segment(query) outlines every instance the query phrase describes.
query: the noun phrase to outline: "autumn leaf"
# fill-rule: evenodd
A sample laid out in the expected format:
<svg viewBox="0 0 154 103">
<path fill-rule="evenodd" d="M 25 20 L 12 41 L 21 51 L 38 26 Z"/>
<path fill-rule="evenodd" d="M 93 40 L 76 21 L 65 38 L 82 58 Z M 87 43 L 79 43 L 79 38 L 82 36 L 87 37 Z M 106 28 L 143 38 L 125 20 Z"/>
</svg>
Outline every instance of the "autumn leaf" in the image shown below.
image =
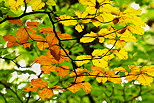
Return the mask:
<svg viewBox="0 0 154 103">
<path fill-rule="evenodd" d="M 7 46 L 8 48 L 14 46 L 18 46 L 19 45 L 17 41 L 16 42 L 16 38 L 12 35 L 7 35 L 3 36 L 3 39 L 6 41 L 8 41 Z"/>
<path fill-rule="evenodd" d="M 51 47 L 54 45 L 58 44 L 59 42 L 57 38 L 56 38 L 54 34 L 51 34 L 47 36 L 46 37 L 47 42 L 50 48 Z"/>
<path fill-rule="evenodd" d="M 15 24 L 19 24 L 21 27 L 23 25 L 22 21 L 19 19 L 15 19 L 13 20 L 8 20 L 10 23 Z M 12 18 L 14 17 L 10 17 L 8 18 Z"/>
<path fill-rule="evenodd" d="M 128 59 L 128 52 L 127 54 L 126 50 L 122 49 L 120 51 L 116 51 L 113 53 L 117 55 L 116 56 L 120 59 L 124 59 L 124 60 Z"/>
<path fill-rule="evenodd" d="M 78 66 L 82 66 L 82 65 L 87 63 L 91 61 L 87 59 L 89 59 L 93 58 L 89 55 L 79 55 L 81 56 L 77 56 L 76 61 L 76 65 Z"/>
<path fill-rule="evenodd" d="M 91 88 L 92 88 L 90 83 L 88 82 L 83 82 L 85 83 L 80 83 L 81 87 L 87 95 L 88 94 L 91 92 Z"/>
<path fill-rule="evenodd" d="M 67 33 L 62 33 L 64 34 L 60 34 L 59 37 L 63 39 L 72 39 L 72 36 L 71 35 Z"/>
<path fill-rule="evenodd" d="M 77 72 L 75 73 L 75 72 L 70 73 L 69 76 L 72 76 L 70 77 L 75 76 L 76 76 L 76 73 L 78 74 L 77 75 L 84 74 L 82 73 L 87 73 L 88 72 L 87 69 L 84 69 L 78 68 L 74 70 Z"/>
<path fill-rule="evenodd" d="M 17 37 L 20 41 L 20 43 L 24 43 L 28 41 L 29 37 L 28 30 L 27 32 L 26 28 L 19 28 L 16 32 Z"/>
<path fill-rule="evenodd" d="M 30 28 L 26 28 L 26 30 L 30 32 L 35 33 L 37 32 L 36 29 Z"/>
<path fill-rule="evenodd" d="M 71 20 L 74 19 L 74 18 L 68 15 L 61 15 L 58 17 L 57 18 L 59 21 L 61 23 L 65 26 L 76 25 L 77 23 L 77 21 L 75 20 Z M 69 21 L 69 19 L 70 19 L 70 20 Z"/>
<path fill-rule="evenodd" d="M 11 8 L 14 10 L 17 10 L 19 7 L 20 6 L 24 4 L 24 0 L 8 0 L 8 4 L 10 7 Z"/>
<path fill-rule="evenodd" d="M 75 26 L 75 28 L 79 33 L 83 31 L 84 27 L 84 25 L 81 25 L 77 24 L 79 25 Z"/>
<path fill-rule="evenodd" d="M 38 28 L 38 26 L 39 22 L 35 22 L 30 21 L 26 22 L 27 27 L 34 28 Z"/>
<path fill-rule="evenodd" d="M 32 10 L 38 10 L 45 6 L 45 3 L 41 1 L 43 0 L 29 0 L 28 3 L 29 4 L 31 4 L 32 8 Z"/>
<path fill-rule="evenodd" d="M 88 12 L 84 11 L 74 11 L 75 15 L 79 16 L 77 17 L 80 18 L 85 18 L 88 14 Z"/>
<path fill-rule="evenodd" d="M 24 88 L 24 91 L 28 92 L 33 91 L 37 91 L 39 89 L 35 87 L 28 87 L 28 86 Z"/>
<path fill-rule="evenodd" d="M 57 70 L 57 69 L 56 65 L 45 65 L 41 67 L 42 73 L 45 74 L 50 74 L 50 72 L 56 72 Z"/>
<path fill-rule="evenodd" d="M 51 58 L 47 56 L 39 56 L 41 57 L 36 57 L 34 60 L 34 62 L 38 63 L 42 65 L 50 65 L 54 63 L 55 63 L 53 58 Z"/>
<path fill-rule="evenodd" d="M 80 83 L 76 84 L 74 84 L 66 89 L 70 90 L 72 93 L 75 93 L 80 90 L 81 86 L 80 87 Z"/>
<path fill-rule="evenodd" d="M 38 93 L 42 100 L 45 100 L 46 98 L 50 99 L 54 94 L 52 89 L 47 88 L 43 88 L 45 89 L 39 91 Z"/>
<path fill-rule="evenodd" d="M 29 34 L 30 39 L 41 42 L 42 41 L 44 41 L 44 38 L 42 36 L 35 34 Z"/>
<path fill-rule="evenodd" d="M 30 85 L 35 88 L 35 87 L 38 88 L 42 89 L 43 87 L 47 87 L 48 85 L 48 83 L 43 81 L 39 78 L 35 79 L 33 79 L 31 80 L 31 84 Z"/>
<path fill-rule="evenodd" d="M 37 42 L 37 46 L 40 50 L 44 50 L 44 49 L 49 47 L 48 43 L 44 42 Z"/>
<path fill-rule="evenodd" d="M 49 48 L 51 54 L 55 59 L 55 60 L 59 61 L 61 56 L 60 53 L 60 51 L 59 46 L 55 45 L 54 45 L 50 47 Z"/>
<path fill-rule="evenodd" d="M 137 81 L 143 85 L 147 85 L 151 86 L 149 85 L 153 82 L 153 78 L 152 77 L 148 75 L 149 74 L 148 71 L 150 67 L 147 66 L 143 67 L 132 65 L 129 66 L 129 67 L 131 71 L 129 72 L 128 73 L 128 77 L 127 75 L 125 79 L 129 81 L 135 80 L 139 80 Z M 147 74 L 143 74 L 146 73 L 147 73 Z"/>
<path fill-rule="evenodd" d="M 40 29 L 39 32 L 42 33 L 47 33 L 52 34 L 53 33 L 53 29 L 50 27 L 44 27 Z"/>
<path fill-rule="evenodd" d="M 97 36 L 97 34 L 93 32 L 92 32 L 85 34 L 80 40 L 81 43 L 88 43 L 94 41 L 96 36 Z"/>
<path fill-rule="evenodd" d="M 153 78 L 145 74 L 140 74 L 137 79 L 139 83 L 141 83 L 143 85 L 149 85 L 153 82 Z"/>
<path fill-rule="evenodd" d="M 79 88 L 82 88 L 86 94 L 90 93 L 91 89 L 91 87 L 90 83 L 86 82 L 82 83 L 80 83 L 74 84 L 66 89 L 70 90 L 72 93 L 75 93 L 81 89 Z"/>
<path fill-rule="evenodd" d="M 26 43 L 24 43 L 23 46 L 25 48 L 30 47 L 31 44 L 28 42 Z"/>
<path fill-rule="evenodd" d="M 92 60 L 92 61 L 94 65 L 99 67 L 104 68 L 108 67 L 108 60 L 107 62 L 104 58 L 98 59 L 96 58 Z"/>
<path fill-rule="evenodd" d="M 62 76 L 60 77 L 64 77 L 68 75 L 69 67 L 67 66 L 60 66 L 56 68 L 56 71 L 58 71 L 57 75 Z"/>
</svg>

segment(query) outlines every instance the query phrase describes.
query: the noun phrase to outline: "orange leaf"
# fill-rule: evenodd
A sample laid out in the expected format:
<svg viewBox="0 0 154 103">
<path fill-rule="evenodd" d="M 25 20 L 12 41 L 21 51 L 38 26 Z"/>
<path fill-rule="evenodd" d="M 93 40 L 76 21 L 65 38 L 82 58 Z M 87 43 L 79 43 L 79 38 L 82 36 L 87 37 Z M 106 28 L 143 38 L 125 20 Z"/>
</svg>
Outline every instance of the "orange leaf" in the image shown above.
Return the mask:
<svg viewBox="0 0 154 103">
<path fill-rule="evenodd" d="M 85 76 L 80 76 L 76 78 L 75 76 L 76 81 L 74 82 L 79 83 L 80 83 L 85 80 Z"/>
<path fill-rule="evenodd" d="M 53 33 L 53 29 L 50 27 L 44 27 L 40 29 L 39 32 L 42 33 L 51 33 L 49 34 Z"/>
<path fill-rule="evenodd" d="M 30 47 L 31 44 L 29 43 L 24 43 L 23 46 L 25 48 Z"/>
<path fill-rule="evenodd" d="M 87 95 L 89 93 L 91 92 L 91 88 L 92 88 L 90 83 L 88 82 L 83 82 L 85 83 L 80 83 L 81 87 Z"/>
<path fill-rule="evenodd" d="M 60 51 L 59 46 L 55 45 L 53 45 L 53 46 L 49 48 L 51 54 L 55 59 L 55 60 L 59 61 L 60 59 Z"/>
<path fill-rule="evenodd" d="M 69 69 L 68 71 L 69 67 L 67 66 L 60 66 L 62 67 L 57 67 L 57 68 L 58 73 L 56 74 L 62 77 L 64 77 L 68 75 L 68 73 Z"/>
<path fill-rule="evenodd" d="M 49 98 L 49 99 L 54 95 L 53 90 L 52 90 L 48 88 L 44 88 L 44 89 L 38 92 L 38 93 L 42 100 L 46 99 L 44 98 Z"/>
<path fill-rule="evenodd" d="M 26 25 L 31 28 L 38 28 L 38 26 L 39 22 L 26 22 Z"/>
<path fill-rule="evenodd" d="M 37 46 L 40 50 L 44 50 L 44 49 L 49 47 L 48 43 L 44 42 L 37 42 Z"/>
<path fill-rule="evenodd" d="M 44 41 L 44 38 L 42 36 L 35 34 L 29 34 L 29 35 L 32 40 L 39 41 Z"/>
<path fill-rule="evenodd" d="M 51 34 L 47 36 L 46 37 L 47 42 L 49 45 L 49 47 L 53 47 L 52 46 L 59 43 L 58 39 L 54 36 L 56 35 Z"/>
<path fill-rule="evenodd" d="M 19 44 L 17 42 L 15 37 L 11 35 L 6 35 L 2 37 L 4 38 L 3 39 L 6 41 L 8 41 L 7 46 L 8 48 L 14 46 L 18 46 Z"/>
<path fill-rule="evenodd" d="M 63 39 L 72 39 L 72 36 L 70 34 L 66 33 L 62 34 L 60 34 L 59 37 Z"/>
<path fill-rule="evenodd" d="M 50 65 L 54 63 L 52 58 L 50 58 L 47 56 L 42 56 L 38 57 L 35 57 L 37 58 L 33 60 L 37 63 L 38 63 L 42 65 Z"/>
<path fill-rule="evenodd" d="M 28 32 L 26 29 L 27 28 L 21 28 L 17 30 L 16 33 L 17 37 L 20 41 L 20 43 L 24 43 L 28 41 L 29 37 Z"/>
<path fill-rule="evenodd" d="M 31 86 L 34 86 L 32 87 L 36 88 L 34 87 L 42 89 L 43 87 L 47 87 L 48 85 L 48 83 L 44 81 L 43 81 L 39 78 L 35 79 L 32 79 L 31 82 L 32 83 Z"/>
<path fill-rule="evenodd" d="M 81 89 L 79 88 L 81 88 L 79 84 L 81 84 L 79 83 L 77 84 L 75 84 L 67 88 L 69 90 L 73 93 L 75 93 Z"/>
<path fill-rule="evenodd" d="M 56 67 L 57 69 L 56 65 L 46 65 L 48 66 L 44 65 L 46 66 L 41 67 L 42 73 L 45 74 L 50 74 L 50 72 L 56 72 Z"/>
<path fill-rule="evenodd" d="M 21 20 L 19 19 L 15 19 L 13 20 L 7 20 L 11 23 L 14 24 L 18 24 L 22 26 L 23 24 Z M 14 17 L 9 17 L 12 18 Z"/>
<path fill-rule="evenodd" d="M 36 88 L 32 87 L 26 87 L 25 86 L 24 91 L 28 92 L 31 91 L 37 91 L 38 88 L 34 87 Z"/>
<path fill-rule="evenodd" d="M 60 90 L 64 91 L 64 89 L 62 87 L 58 86 L 54 86 L 49 89 L 56 90 Z"/>
<path fill-rule="evenodd" d="M 36 29 L 30 28 L 26 28 L 29 32 L 36 33 Z"/>
</svg>

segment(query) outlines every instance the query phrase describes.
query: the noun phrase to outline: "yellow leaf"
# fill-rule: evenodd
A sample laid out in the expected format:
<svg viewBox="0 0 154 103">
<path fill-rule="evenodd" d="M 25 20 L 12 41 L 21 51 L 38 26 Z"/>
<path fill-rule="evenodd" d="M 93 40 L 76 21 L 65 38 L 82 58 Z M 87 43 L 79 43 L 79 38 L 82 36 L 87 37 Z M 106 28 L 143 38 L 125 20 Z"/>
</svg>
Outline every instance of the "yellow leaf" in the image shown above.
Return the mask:
<svg viewBox="0 0 154 103">
<path fill-rule="evenodd" d="M 114 14 L 119 14 L 120 12 L 119 7 L 113 7 L 113 6 L 109 4 L 106 4 L 104 5 L 99 8 L 99 12 L 104 12 Z M 109 8 L 110 8 L 110 9 L 109 10 Z"/>
<path fill-rule="evenodd" d="M 78 66 L 83 66 L 81 65 L 86 64 L 91 60 L 87 60 L 85 59 L 89 59 L 93 58 L 89 55 L 79 55 L 81 56 L 77 56 L 76 61 L 77 59 L 76 64 Z"/>
<path fill-rule="evenodd" d="M 108 78 L 108 81 L 112 81 L 111 82 L 120 84 L 122 82 L 121 78 Z"/>
<path fill-rule="evenodd" d="M 95 14 L 97 10 L 94 6 L 89 6 L 86 8 L 86 12 L 88 12 L 90 14 Z"/>
<path fill-rule="evenodd" d="M 45 6 L 45 4 L 46 3 L 42 2 L 42 0 L 30 0 L 32 1 L 28 3 L 32 5 L 32 10 L 38 10 Z"/>
<path fill-rule="evenodd" d="M 133 33 L 140 35 L 143 35 L 144 33 L 144 29 L 136 25 L 131 25 L 127 26 L 128 29 L 129 30 Z"/>
<path fill-rule="evenodd" d="M 143 85 L 149 85 L 153 82 L 153 78 L 145 74 L 140 74 L 137 79 L 139 83 L 141 83 Z"/>
<path fill-rule="evenodd" d="M 111 13 L 104 13 L 106 12 L 103 13 L 96 17 L 98 21 L 103 22 L 108 22 L 112 21 L 114 17 L 113 16 Z"/>
<path fill-rule="evenodd" d="M 75 28 L 79 33 L 83 31 L 84 27 L 84 25 L 81 25 L 77 24 L 79 25 L 75 26 Z"/>
<path fill-rule="evenodd" d="M 94 65 L 99 67 L 104 68 L 108 67 L 108 62 L 106 61 L 102 58 L 100 59 L 93 59 L 92 61 Z"/>
<path fill-rule="evenodd" d="M 127 60 L 128 58 L 128 53 L 123 49 L 122 49 L 118 52 L 113 53 L 117 55 L 116 56 L 120 59 L 122 59 Z"/>
<path fill-rule="evenodd" d="M 84 11 L 74 11 L 75 15 L 79 17 L 77 18 L 85 18 L 88 14 L 88 12 Z"/>
<path fill-rule="evenodd" d="M 19 7 L 20 6 L 24 4 L 24 0 L 8 0 L 8 4 L 10 7 L 11 8 L 14 10 L 17 10 Z"/>
<path fill-rule="evenodd" d="M 120 35 L 120 40 L 123 40 L 127 42 L 129 41 L 132 42 L 136 42 L 137 41 L 136 37 L 131 34 L 130 31 L 127 30 L 123 33 L 118 35 Z"/>
<path fill-rule="evenodd" d="M 83 36 L 80 40 L 80 42 L 84 43 L 88 43 L 94 41 L 96 36 L 97 36 L 97 34 L 93 32 L 90 32 L 90 34 L 88 33 Z"/>
<path fill-rule="evenodd" d="M 146 74 L 147 73 L 149 75 L 154 76 L 154 66 L 144 66 L 146 67 L 142 67 L 142 68 Z"/>
<path fill-rule="evenodd" d="M 107 49 L 96 49 L 92 52 L 92 56 L 102 56 L 106 54 L 109 50 Z"/>
<path fill-rule="evenodd" d="M 66 26 L 75 25 L 77 24 L 77 21 L 75 20 L 71 20 L 75 18 L 72 17 L 67 15 L 59 15 L 61 16 L 57 17 L 60 23 L 61 23 Z"/>
<path fill-rule="evenodd" d="M 108 79 L 106 78 L 108 77 L 96 77 L 96 79 L 100 84 L 100 82 L 105 83 L 106 83 Z"/>
</svg>

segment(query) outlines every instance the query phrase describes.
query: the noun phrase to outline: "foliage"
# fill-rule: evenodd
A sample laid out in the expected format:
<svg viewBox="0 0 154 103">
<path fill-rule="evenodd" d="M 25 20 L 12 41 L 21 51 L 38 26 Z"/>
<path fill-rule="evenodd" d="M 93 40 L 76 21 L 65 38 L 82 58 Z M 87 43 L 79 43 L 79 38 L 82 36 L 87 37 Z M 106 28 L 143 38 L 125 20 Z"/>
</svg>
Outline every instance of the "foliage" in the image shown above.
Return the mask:
<svg viewBox="0 0 154 103">
<path fill-rule="evenodd" d="M 148 21 L 146 17 L 149 13 L 153 13 L 152 3 L 145 0 L 141 1 L 135 0 L 134 2 L 139 3 L 140 6 L 151 5 L 147 13 L 141 14 L 142 10 L 137 10 L 125 4 L 131 4 L 134 0 L 121 1 L 123 0 L 75 0 L 71 1 L 53 0 L 0 0 L 0 19 L 1 29 L 0 44 L 0 58 L 2 62 L 1 64 L 0 73 L 1 78 L 0 81 L 0 102 L 12 103 L 17 102 L 33 103 L 38 102 L 38 103 L 51 102 L 55 101 L 64 103 L 68 102 L 73 103 L 81 103 L 79 102 L 88 103 L 92 103 L 96 102 L 100 103 L 104 102 L 113 103 L 130 103 L 139 101 L 146 102 L 152 102 L 154 69 L 153 54 L 153 32 L 145 32 L 143 27 L 147 24 L 143 20 Z M 148 19 L 152 20 L 154 16 L 150 15 Z M 32 66 L 37 65 L 41 66 L 36 69 Z"/>
</svg>

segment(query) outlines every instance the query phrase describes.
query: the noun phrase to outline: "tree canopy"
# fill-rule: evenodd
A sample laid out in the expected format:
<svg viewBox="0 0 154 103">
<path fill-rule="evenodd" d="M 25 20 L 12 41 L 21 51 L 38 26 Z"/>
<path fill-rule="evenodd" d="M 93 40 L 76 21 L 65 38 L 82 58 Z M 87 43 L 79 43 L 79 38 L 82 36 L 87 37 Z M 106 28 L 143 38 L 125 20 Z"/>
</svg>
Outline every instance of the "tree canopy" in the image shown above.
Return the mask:
<svg viewBox="0 0 154 103">
<path fill-rule="evenodd" d="M 137 102 L 146 103 L 150 103 L 154 101 L 153 94 L 154 82 L 153 84 L 154 70 L 154 52 L 153 54 L 154 46 L 153 33 L 154 27 L 154 2 L 151 0 L 0 0 L 0 81 L 0 103 L 81 103 L 139 103 Z"/>
</svg>

